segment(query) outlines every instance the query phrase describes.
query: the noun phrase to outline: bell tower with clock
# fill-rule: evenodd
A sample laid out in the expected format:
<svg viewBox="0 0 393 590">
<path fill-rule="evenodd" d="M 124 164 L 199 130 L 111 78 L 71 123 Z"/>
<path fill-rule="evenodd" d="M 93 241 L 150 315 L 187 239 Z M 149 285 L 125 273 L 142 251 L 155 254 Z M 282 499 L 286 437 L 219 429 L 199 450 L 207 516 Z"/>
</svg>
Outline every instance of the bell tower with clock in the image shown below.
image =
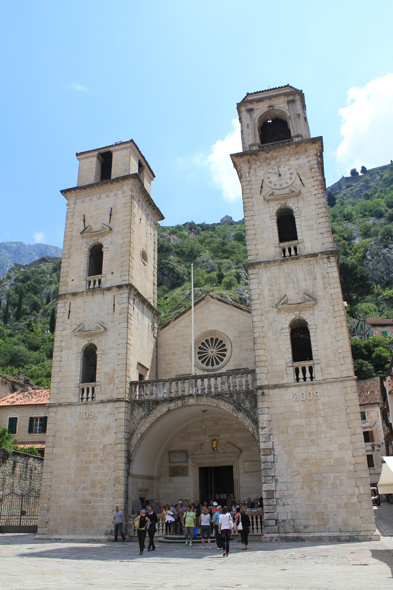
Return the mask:
<svg viewBox="0 0 393 590">
<path fill-rule="evenodd" d="M 338 261 L 339 252 L 334 246 L 326 204 L 322 137 L 310 137 L 303 92 L 289 85 L 247 95 L 238 105 L 243 151 L 231 156 L 242 186 L 248 260 L 246 265 L 250 285 L 257 387 L 265 539 L 314 538 L 357 539 L 372 538 L 375 529 L 354 372 L 340 284 Z"/>
</svg>

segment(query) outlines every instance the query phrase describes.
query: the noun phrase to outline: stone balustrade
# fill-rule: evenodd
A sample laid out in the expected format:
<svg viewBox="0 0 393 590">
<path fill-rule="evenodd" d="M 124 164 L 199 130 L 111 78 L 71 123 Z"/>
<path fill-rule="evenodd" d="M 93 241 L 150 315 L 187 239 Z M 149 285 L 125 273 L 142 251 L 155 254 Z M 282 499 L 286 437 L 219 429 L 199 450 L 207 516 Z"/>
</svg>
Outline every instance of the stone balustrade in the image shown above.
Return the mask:
<svg viewBox="0 0 393 590">
<path fill-rule="evenodd" d="M 263 534 L 263 510 L 255 509 L 256 510 L 247 511 L 250 521 L 250 530 L 249 535 L 254 536 Z M 155 538 L 165 537 L 165 522 L 161 514 L 157 514 L 158 520 L 156 529 L 156 533 Z M 130 515 L 128 525 L 128 536 L 135 537 L 137 536 L 136 530 L 134 525 L 134 521 L 137 515 L 133 514 L 134 515 Z M 232 518 L 234 521 L 235 517 L 235 513 L 231 512 Z M 235 531 L 234 534 L 238 534 Z"/>
<path fill-rule="evenodd" d="M 95 275 L 97 276 L 92 276 L 86 277 L 86 286 L 87 290 L 99 288 L 103 287 L 102 286 L 102 275 Z"/>
<path fill-rule="evenodd" d="M 130 382 L 130 396 L 132 400 L 164 399 L 192 395 L 214 395 L 249 392 L 254 391 L 255 375 L 255 371 L 249 369 L 222 373 L 207 374 L 175 378 L 163 380 L 143 380 Z"/>
<path fill-rule="evenodd" d="M 86 383 L 84 384 L 80 384 L 79 387 L 79 400 L 80 402 L 84 402 L 95 401 L 96 397 L 96 390 L 97 384 L 95 383 Z"/>
<path fill-rule="evenodd" d="M 313 361 L 304 361 L 302 362 L 293 363 L 294 378 L 296 382 L 309 382 L 315 380 L 315 372 L 314 365 Z"/>
</svg>

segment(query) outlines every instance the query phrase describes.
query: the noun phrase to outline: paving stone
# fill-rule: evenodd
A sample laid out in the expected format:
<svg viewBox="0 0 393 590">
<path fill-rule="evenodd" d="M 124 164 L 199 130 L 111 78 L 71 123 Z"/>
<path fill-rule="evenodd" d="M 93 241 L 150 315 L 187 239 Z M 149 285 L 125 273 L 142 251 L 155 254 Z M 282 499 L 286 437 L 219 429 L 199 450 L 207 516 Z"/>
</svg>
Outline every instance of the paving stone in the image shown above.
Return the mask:
<svg viewBox="0 0 393 590">
<path fill-rule="evenodd" d="M 374 509 L 378 530 L 384 534 L 380 541 L 373 542 L 324 544 L 312 543 L 262 543 L 258 541 L 250 542 L 249 551 L 242 551 L 240 543 L 235 539 L 231 541 L 229 558 L 224 558 L 216 547 L 204 551 L 200 545 L 191 547 L 157 544 L 157 550 L 140 556 L 137 542 L 115 543 L 58 542 L 50 540 L 40 540 L 33 534 L 0 534 L 0 589 L 5 590 L 86 590 L 92 588 L 99 590 L 123 589 L 156 590 L 166 588 L 181 590 L 230 589 L 265 590 L 382 590 L 392 587 L 393 557 L 393 505 L 384 504 Z"/>
</svg>

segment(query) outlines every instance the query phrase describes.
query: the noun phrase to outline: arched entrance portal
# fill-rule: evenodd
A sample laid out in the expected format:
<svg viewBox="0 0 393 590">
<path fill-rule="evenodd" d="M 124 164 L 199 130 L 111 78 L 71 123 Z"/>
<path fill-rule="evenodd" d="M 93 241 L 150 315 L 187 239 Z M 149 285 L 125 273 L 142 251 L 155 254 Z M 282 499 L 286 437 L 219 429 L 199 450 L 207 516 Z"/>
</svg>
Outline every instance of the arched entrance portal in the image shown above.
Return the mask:
<svg viewBox="0 0 393 590">
<path fill-rule="evenodd" d="M 257 498 L 261 497 L 261 473 L 259 448 L 256 442 L 256 426 L 246 413 L 227 402 L 214 405 L 201 399 L 197 400 L 195 395 L 193 404 L 191 400 L 162 403 L 141 421 L 131 437 L 130 444 L 129 500 L 131 511 L 136 500 L 147 500 L 171 504 L 183 500 L 216 500 L 225 505 L 234 497 L 238 500 L 244 500 L 248 497 Z"/>
</svg>

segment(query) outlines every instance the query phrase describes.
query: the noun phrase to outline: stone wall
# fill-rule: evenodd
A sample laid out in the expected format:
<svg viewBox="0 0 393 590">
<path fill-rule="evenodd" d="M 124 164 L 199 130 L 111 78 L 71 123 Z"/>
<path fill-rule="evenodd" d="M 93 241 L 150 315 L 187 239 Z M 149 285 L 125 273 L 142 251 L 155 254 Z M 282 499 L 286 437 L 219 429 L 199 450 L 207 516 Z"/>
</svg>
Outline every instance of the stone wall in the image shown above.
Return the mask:
<svg viewBox="0 0 393 590">
<path fill-rule="evenodd" d="M 0 493 L 6 494 L 12 491 L 24 494 L 33 489 L 39 492 L 41 488 L 43 465 L 43 458 L 18 452 L 14 452 L 9 455 L 0 447 Z"/>
</svg>

